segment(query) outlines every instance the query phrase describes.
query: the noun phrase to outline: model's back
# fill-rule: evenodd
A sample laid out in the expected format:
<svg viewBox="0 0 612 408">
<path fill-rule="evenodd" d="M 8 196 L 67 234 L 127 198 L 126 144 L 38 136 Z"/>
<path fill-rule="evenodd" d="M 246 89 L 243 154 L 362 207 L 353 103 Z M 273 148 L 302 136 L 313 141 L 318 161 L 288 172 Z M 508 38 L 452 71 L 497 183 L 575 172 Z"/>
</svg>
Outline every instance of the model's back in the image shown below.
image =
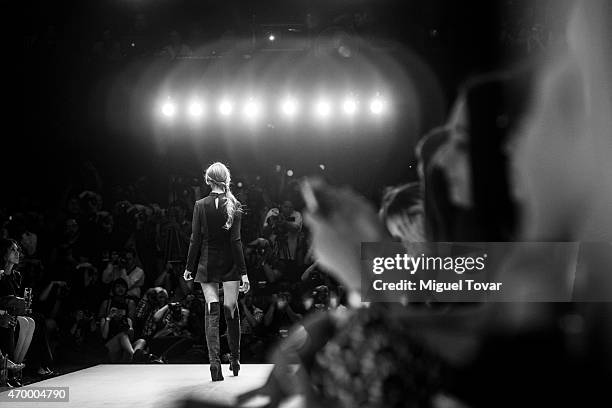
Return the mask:
<svg viewBox="0 0 612 408">
<path fill-rule="evenodd" d="M 230 235 L 229 230 L 225 229 L 224 226 L 227 220 L 227 211 L 225 207 L 227 199 L 224 194 L 211 193 L 204 201 L 206 218 L 208 229 L 208 243 L 209 247 L 219 249 L 229 249 L 230 245 Z"/>
</svg>

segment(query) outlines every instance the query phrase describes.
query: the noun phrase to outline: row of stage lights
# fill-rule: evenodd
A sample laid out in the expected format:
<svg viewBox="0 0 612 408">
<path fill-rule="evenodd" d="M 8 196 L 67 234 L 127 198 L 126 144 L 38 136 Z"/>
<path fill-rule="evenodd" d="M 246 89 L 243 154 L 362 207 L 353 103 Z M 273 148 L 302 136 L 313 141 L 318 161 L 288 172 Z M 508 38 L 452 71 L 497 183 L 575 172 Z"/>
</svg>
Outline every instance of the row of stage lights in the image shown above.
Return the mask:
<svg viewBox="0 0 612 408">
<path fill-rule="evenodd" d="M 380 95 L 376 95 L 369 100 L 362 101 L 355 97 L 349 96 L 339 101 L 335 101 L 330 98 L 320 98 L 308 104 L 304 104 L 296 98 L 286 97 L 277 104 L 276 108 L 279 114 L 288 121 L 306 113 L 320 120 L 326 120 L 338 113 L 347 118 L 355 117 L 359 115 L 368 114 L 374 117 L 381 117 L 389 111 L 389 101 Z M 172 120 L 181 115 L 187 116 L 190 120 L 198 122 L 203 120 L 212 113 L 216 113 L 221 118 L 229 119 L 238 116 L 249 122 L 254 122 L 263 117 L 266 111 L 265 107 L 261 100 L 251 96 L 238 104 L 234 99 L 226 98 L 219 100 L 216 105 L 208 105 L 202 99 L 194 98 L 181 104 L 169 97 L 158 104 L 158 111 L 163 119 Z"/>
</svg>

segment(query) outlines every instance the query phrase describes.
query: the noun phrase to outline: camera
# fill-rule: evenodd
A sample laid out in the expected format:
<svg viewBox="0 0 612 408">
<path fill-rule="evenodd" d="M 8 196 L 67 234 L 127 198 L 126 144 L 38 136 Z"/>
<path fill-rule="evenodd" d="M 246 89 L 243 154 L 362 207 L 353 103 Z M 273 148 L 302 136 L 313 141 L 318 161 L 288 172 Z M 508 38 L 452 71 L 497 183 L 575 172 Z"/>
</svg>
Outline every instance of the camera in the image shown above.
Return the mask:
<svg viewBox="0 0 612 408">
<path fill-rule="evenodd" d="M 168 309 L 172 320 L 177 322 L 182 320 L 182 307 L 180 303 L 177 302 L 168 304 Z"/>
<path fill-rule="evenodd" d="M 319 285 L 321 286 L 317 286 L 312 292 L 311 295 L 314 301 L 315 308 L 318 305 L 322 305 L 324 306 L 328 304 L 329 300 L 329 289 L 324 285 Z"/>
<path fill-rule="evenodd" d="M 117 260 L 113 262 L 113 265 L 118 267 L 121 268 L 126 268 L 127 266 L 127 260 L 124 255 L 121 255 Z"/>
</svg>

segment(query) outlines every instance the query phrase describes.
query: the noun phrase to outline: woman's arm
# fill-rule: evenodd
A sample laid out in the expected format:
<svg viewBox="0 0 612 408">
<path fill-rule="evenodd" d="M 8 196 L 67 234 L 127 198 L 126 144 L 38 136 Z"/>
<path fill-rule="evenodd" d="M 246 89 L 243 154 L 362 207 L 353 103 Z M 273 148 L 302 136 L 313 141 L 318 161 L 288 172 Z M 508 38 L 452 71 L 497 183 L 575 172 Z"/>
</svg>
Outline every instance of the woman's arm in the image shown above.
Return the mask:
<svg viewBox="0 0 612 408">
<path fill-rule="evenodd" d="M 101 324 L 101 334 L 102 338 L 106 340 L 108 336 L 109 331 L 110 317 L 106 317 L 102 319 Z"/>
<path fill-rule="evenodd" d="M 111 282 L 113 277 L 114 265 L 110 262 L 109 261 L 106 267 L 102 273 L 102 277 L 101 278 L 102 282 L 107 284 Z"/>
<path fill-rule="evenodd" d="M 130 319 L 134 319 L 136 311 L 136 305 L 134 301 L 130 299 L 129 298 L 127 303 L 128 307 L 128 313 L 127 317 Z"/>
<path fill-rule="evenodd" d="M 232 252 L 234 263 L 238 268 L 242 276 L 247 275 L 247 270 L 241 240 L 241 236 L 240 232 L 241 226 L 241 214 L 237 211 L 234 216 L 234 219 L 231 227 L 230 228 L 230 237 Z"/>
<path fill-rule="evenodd" d="M 247 320 L 250 326 L 253 327 L 257 326 L 259 323 L 254 317 L 246 305 L 246 302 L 244 297 L 239 298 L 239 305 L 241 306 L 242 312 Z"/>
<path fill-rule="evenodd" d="M 127 280 L 128 284 L 128 290 L 130 290 L 134 288 L 135 287 L 141 287 L 144 283 L 144 279 L 145 275 L 143 269 L 139 267 L 136 267 L 136 268 L 126 275 Z"/>
<path fill-rule="evenodd" d="M 194 207 L 192 222 L 192 230 L 189 247 L 187 259 L 186 270 L 193 273 L 197 271 L 198 255 L 201 245 L 202 237 L 201 228 L 200 209 L 197 200 Z"/>
<path fill-rule="evenodd" d="M 166 287 L 165 283 L 169 275 L 169 271 L 172 270 L 172 266 L 170 264 L 166 264 L 166 266 L 162 272 L 158 275 L 154 283 L 155 287 L 156 286 Z"/>
<path fill-rule="evenodd" d="M 317 262 L 315 262 L 307 268 L 302 275 L 301 278 L 302 281 L 306 281 L 309 277 L 310 275 L 318 266 Z"/>
<path fill-rule="evenodd" d="M 153 317 L 154 321 L 156 321 L 156 322 L 161 320 L 167 311 L 168 309 L 168 305 L 165 305 L 156 312 L 155 313 Z"/>
<path fill-rule="evenodd" d="M 106 316 L 108 305 L 109 300 L 104 300 L 101 304 L 99 310 L 99 314 L 101 335 L 103 339 L 106 339 L 108 335 L 110 317 Z"/>
</svg>

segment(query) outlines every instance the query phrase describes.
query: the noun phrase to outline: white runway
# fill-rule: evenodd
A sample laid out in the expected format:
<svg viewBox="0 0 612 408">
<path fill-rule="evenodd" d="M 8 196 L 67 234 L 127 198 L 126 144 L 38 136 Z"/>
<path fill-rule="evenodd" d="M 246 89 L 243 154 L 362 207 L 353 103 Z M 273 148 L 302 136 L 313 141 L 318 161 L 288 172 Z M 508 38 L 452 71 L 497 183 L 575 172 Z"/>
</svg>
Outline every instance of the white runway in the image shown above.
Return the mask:
<svg viewBox="0 0 612 408">
<path fill-rule="evenodd" d="M 69 387 L 69 402 L 5 402 L 1 402 L 2 407 L 19 408 L 49 407 L 54 408 L 72 407 L 77 408 L 154 408 L 176 407 L 179 400 L 190 397 L 200 400 L 233 404 L 236 396 L 263 385 L 273 367 L 271 364 L 243 364 L 238 377 L 234 377 L 227 363 L 223 365 L 224 381 L 212 382 L 208 365 L 182 364 L 161 364 L 159 365 L 100 365 L 36 383 L 19 389 L 23 390 L 33 387 Z M 256 400 L 254 406 L 260 405 Z M 7 390 L 0 394 L 8 394 Z"/>
</svg>

